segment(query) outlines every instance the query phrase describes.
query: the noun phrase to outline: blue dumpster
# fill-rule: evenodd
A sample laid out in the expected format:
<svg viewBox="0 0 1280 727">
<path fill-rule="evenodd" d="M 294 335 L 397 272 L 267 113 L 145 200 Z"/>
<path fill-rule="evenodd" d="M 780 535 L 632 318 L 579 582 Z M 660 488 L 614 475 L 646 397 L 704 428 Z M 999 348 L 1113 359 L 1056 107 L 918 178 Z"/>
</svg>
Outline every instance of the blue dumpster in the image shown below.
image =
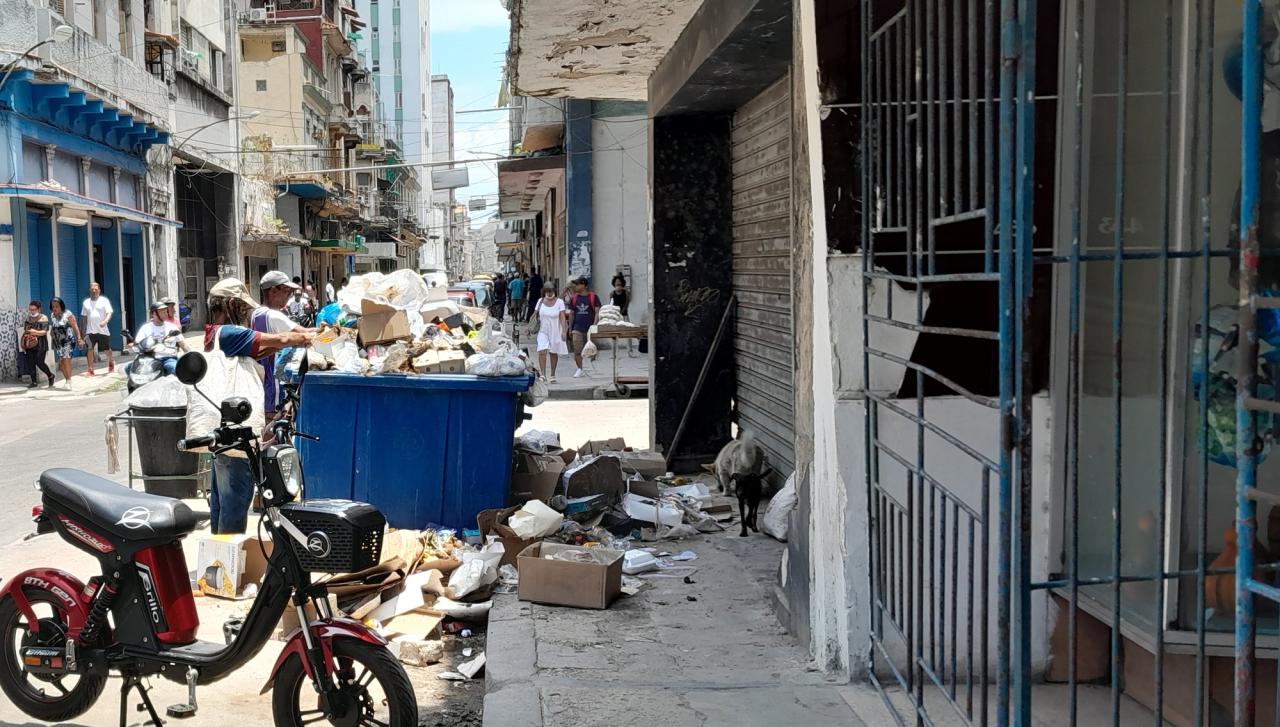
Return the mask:
<svg viewBox="0 0 1280 727">
<path fill-rule="evenodd" d="M 307 497 L 341 498 L 367 502 L 379 508 L 393 527 L 421 529 L 433 524 L 454 528 L 473 527 L 478 511 L 506 506 L 519 395 L 532 384 L 532 376 L 495 378 L 466 375 L 383 375 L 371 376 L 315 371 L 304 378 L 297 429 L 320 438 L 319 442 L 299 439 Z"/>
</svg>

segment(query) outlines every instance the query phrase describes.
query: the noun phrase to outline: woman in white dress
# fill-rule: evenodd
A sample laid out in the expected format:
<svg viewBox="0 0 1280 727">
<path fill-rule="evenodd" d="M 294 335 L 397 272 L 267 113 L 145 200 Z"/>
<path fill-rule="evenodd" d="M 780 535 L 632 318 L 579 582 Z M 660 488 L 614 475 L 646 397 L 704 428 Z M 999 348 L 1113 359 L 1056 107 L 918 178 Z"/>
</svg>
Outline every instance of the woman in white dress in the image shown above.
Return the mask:
<svg viewBox="0 0 1280 727">
<path fill-rule="evenodd" d="M 538 317 L 539 325 L 537 337 L 537 350 L 540 370 L 547 376 L 550 383 L 556 383 L 556 372 L 559 356 L 569 354 L 566 339 L 566 332 L 569 313 L 563 300 L 557 297 L 554 286 L 548 284 L 543 286 L 542 297 L 535 307 L 534 313 Z M 550 352 L 551 368 L 546 367 L 546 358 Z"/>
</svg>

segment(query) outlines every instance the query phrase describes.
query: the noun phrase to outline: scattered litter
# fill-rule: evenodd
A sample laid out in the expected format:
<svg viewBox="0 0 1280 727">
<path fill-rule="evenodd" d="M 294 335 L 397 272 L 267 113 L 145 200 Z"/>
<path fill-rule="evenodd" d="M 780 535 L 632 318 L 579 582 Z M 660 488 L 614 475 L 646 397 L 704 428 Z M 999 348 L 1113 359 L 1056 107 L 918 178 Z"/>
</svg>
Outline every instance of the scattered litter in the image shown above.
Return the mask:
<svg viewBox="0 0 1280 727">
<path fill-rule="evenodd" d="M 797 491 L 793 472 L 787 479 L 783 488 L 771 499 L 760 521 L 760 531 L 782 542 L 787 542 L 790 515 L 797 503 Z"/>
<path fill-rule="evenodd" d="M 622 581 L 621 592 L 627 596 L 633 596 L 639 593 L 645 587 L 645 582 L 638 578 L 624 575 Z"/>
<path fill-rule="evenodd" d="M 531 500 L 508 518 L 507 525 L 518 537 L 527 539 L 540 538 L 555 533 L 563 523 L 563 516 L 540 501 L 536 500 Z"/>
<path fill-rule="evenodd" d="M 686 599 L 691 602 L 695 602 L 699 599 L 695 596 L 691 595 L 686 595 Z"/>
<path fill-rule="evenodd" d="M 438 673 L 436 678 L 449 681 L 466 681 L 469 679 L 460 673 L 449 671 Z"/>
<path fill-rule="evenodd" d="M 462 653 L 464 657 L 469 658 L 473 655 L 473 649 L 469 647 L 463 649 Z"/>
<path fill-rule="evenodd" d="M 484 652 L 481 653 L 468 661 L 459 664 L 456 670 L 468 680 L 474 678 L 484 667 L 486 663 L 486 656 Z"/>
<path fill-rule="evenodd" d="M 633 575 L 655 570 L 660 567 L 657 558 L 651 553 L 641 550 L 627 550 L 624 556 L 623 573 L 629 575 Z"/>
<path fill-rule="evenodd" d="M 470 638 L 473 634 L 472 629 L 465 628 L 460 631 L 458 635 L 462 638 Z"/>
<path fill-rule="evenodd" d="M 694 551 L 686 550 L 682 552 L 671 556 L 672 561 L 691 561 L 696 560 L 698 556 Z"/>
<path fill-rule="evenodd" d="M 442 597 L 435 600 L 431 607 L 432 610 L 454 619 L 462 621 L 473 621 L 485 619 L 492 607 L 492 599 L 477 603 L 464 603 Z"/>
<path fill-rule="evenodd" d="M 460 598 L 475 592 L 497 580 L 497 570 L 494 564 L 478 558 L 466 562 L 451 574 L 450 583 L 453 598 Z"/>
</svg>

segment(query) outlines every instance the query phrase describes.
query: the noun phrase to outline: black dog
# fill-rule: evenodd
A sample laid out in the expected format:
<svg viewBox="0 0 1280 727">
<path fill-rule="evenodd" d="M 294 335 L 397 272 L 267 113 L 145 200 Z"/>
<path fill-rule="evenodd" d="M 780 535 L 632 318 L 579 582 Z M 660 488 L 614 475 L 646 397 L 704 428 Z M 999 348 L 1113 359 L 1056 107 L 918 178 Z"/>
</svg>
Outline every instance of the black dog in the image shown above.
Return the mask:
<svg viewBox="0 0 1280 727">
<path fill-rule="evenodd" d="M 749 528 L 759 533 L 757 525 L 757 511 L 762 498 L 763 484 L 763 478 L 760 474 L 744 473 L 730 476 L 738 498 L 742 528 L 739 537 L 747 537 Z"/>
</svg>

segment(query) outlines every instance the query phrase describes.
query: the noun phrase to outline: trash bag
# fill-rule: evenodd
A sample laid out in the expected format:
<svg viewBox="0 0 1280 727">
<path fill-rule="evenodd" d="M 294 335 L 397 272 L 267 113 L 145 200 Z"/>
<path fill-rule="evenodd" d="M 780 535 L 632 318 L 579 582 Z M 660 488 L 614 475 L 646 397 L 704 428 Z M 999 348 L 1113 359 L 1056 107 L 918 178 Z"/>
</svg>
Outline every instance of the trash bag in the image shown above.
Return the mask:
<svg viewBox="0 0 1280 727">
<path fill-rule="evenodd" d="M 517 376 L 525 373 L 527 369 L 527 364 L 520 356 L 508 353 L 478 353 L 466 359 L 465 367 L 466 373 L 479 376 L 497 377 L 506 376 Z"/>
<path fill-rule="evenodd" d="M 522 448 L 539 453 L 544 453 L 549 449 L 555 448 L 556 449 L 560 448 L 561 444 L 560 436 L 557 432 L 537 430 L 530 430 L 519 437 L 519 444 Z"/>
<path fill-rule="evenodd" d="M 337 325 L 342 312 L 340 306 L 335 303 L 329 303 L 320 309 L 316 317 L 316 321 L 318 325 Z"/>
<path fill-rule="evenodd" d="M 125 402 L 128 407 L 147 408 L 170 408 L 187 407 L 188 393 L 185 385 L 174 376 L 164 376 L 139 388 L 127 397 Z"/>
<path fill-rule="evenodd" d="M 787 479 L 783 488 L 771 499 L 760 523 L 760 531 L 782 542 L 787 542 L 790 515 L 796 506 L 798 499 L 794 472 Z"/>
<path fill-rule="evenodd" d="M 505 351 L 514 352 L 516 347 L 509 336 L 502 331 L 502 322 L 494 318 L 489 318 L 482 326 L 475 340 L 477 349 L 484 353 L 500 353 Z"/>
<path fill-rule="evenodd" d="M 449 584 L 453 591 L 453 599 L 461 598 L 482 588 L 496 581 L 498 577 L 497 569 L 494 565 L 483 559 L 474 559 L 464 563 L 450 574 Z"/>
<path fill-rule="evenodd" d="M 527 407 L 536 407 L 545 402 L 549 395 L 549 387 L 545 379 L 539 374 L 534 380 L 530 388 L 522 393 L 522 399 Z"/>
</svg>

